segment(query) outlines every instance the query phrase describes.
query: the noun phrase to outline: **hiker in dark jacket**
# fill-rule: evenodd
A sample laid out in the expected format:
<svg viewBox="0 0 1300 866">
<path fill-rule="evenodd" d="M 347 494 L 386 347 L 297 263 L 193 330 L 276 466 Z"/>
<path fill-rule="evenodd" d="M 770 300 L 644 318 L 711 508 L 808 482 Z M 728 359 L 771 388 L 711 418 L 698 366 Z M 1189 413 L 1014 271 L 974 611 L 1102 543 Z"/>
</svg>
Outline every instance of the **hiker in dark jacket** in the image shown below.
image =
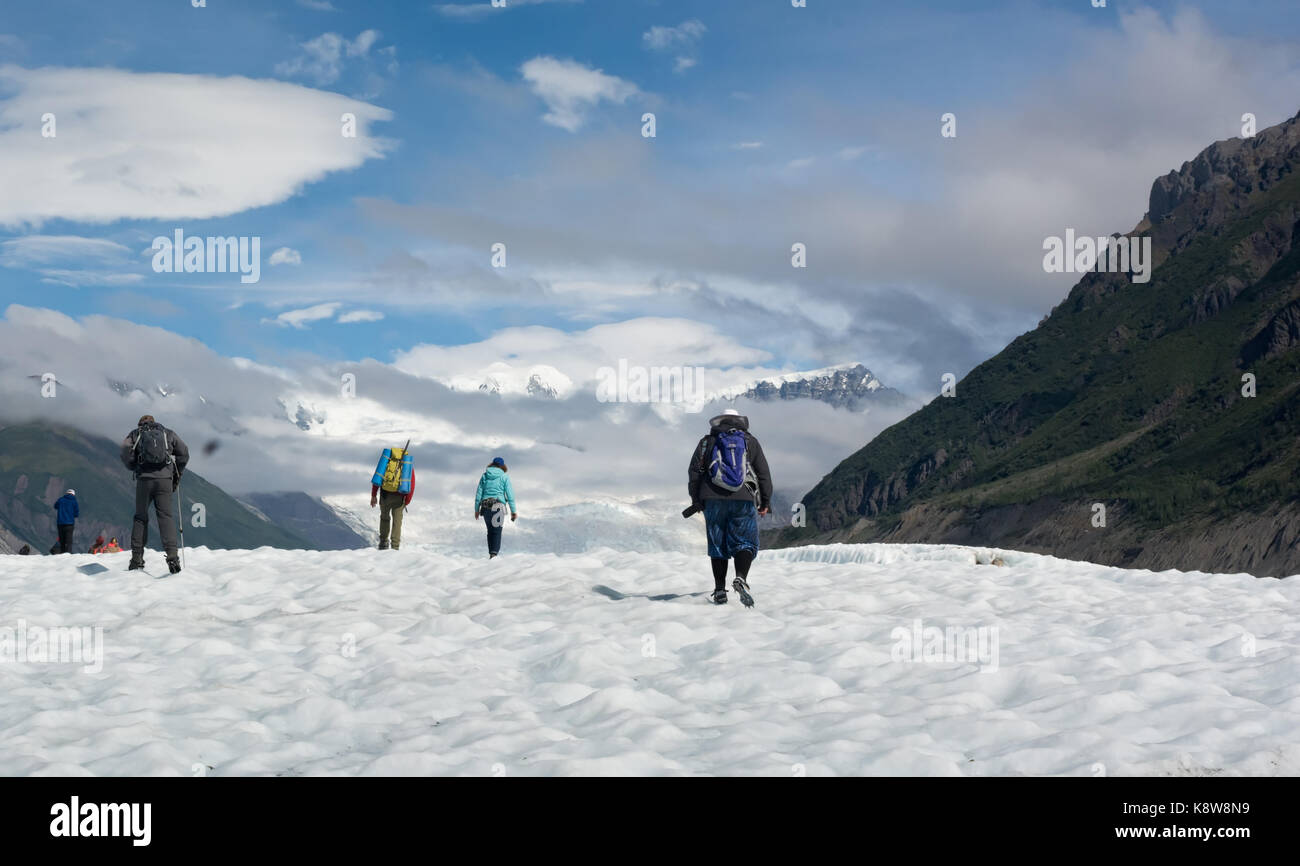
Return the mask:
<svg viewBox="0 0 1300 866">
<path fill-rule="evenodd" d="M 704 511 L 708 542 L 708 550 L 715 582 L 713 601 L 719 605 L 727 602 L 726 579 L 729 559 L 735 559 L 736 577 L 733 586 L 746 606 L 753 606 L 747 579 L 753 561 L 759 550 L 757 517 L 769 513 L 773 488 L 768 465 L 760 443 L 749 431 L 749 419 L 730 409 L 710 420 L 710 432 L 700 440 L 692 454 L 688 470 L 688 490 L 693 508 Z M 722 483 L 730 455 L 737 461 L 732 468 L 741 475 L 733 480 L 740 482 L 734 490 Z M 739 448 L 732 448 L 728 454 L 720 446 L 724 443 L 738 445 L 743 441 L 743 459 L 738 457 Z"/>
<path fill-rule="evenodd" d="M 58 536 L 58 540 L 53 551 L 62 554 L 69 554 L 73 552 L 73 539 L 76 520 L 79 516 L 79 506 L 73 489 L 68 489 L 65 494 L 54 503 L 53 507 L 56 511 L 56 520 Z"/>
<path fill-rule="evenodd" d="M 136 499 L 131 545 L 131 560 L 127 570 L 144 569 L 144 549 L 148 541 L 148 510 L 151 502 L 154 508 L 169 570 L 174 574 L 181 570 L 178 554 L 176 517 L 173 511 L 173 493 L 188 464 L 189 454 L 187 446 L 174 432 L 157 423 L 152 415 L 140 417 L 137 429 L 128 434 L 121 444 L 120 456 L 124 465 L 136 475 Z"/>
</svg>

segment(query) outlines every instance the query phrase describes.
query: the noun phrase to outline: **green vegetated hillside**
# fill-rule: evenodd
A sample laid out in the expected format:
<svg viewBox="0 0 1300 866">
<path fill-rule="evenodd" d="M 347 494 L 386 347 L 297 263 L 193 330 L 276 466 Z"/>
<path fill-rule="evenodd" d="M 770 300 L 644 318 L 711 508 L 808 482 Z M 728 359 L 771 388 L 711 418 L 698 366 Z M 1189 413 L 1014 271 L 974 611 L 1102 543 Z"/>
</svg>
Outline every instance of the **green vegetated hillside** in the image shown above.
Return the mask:
<svg viewBox="0 0 1300 866">
<path fill-rule="evenodd" d="M 828 541 L 931 541 L 1011 547 L 1115 564 L 1284 575 L 1300 572 L 1300 174 L 1300 120 L 1295 118 L 1246 140 L 1220 141 L 1153 185 L 1149 212 L 1132 234 L 1152 237 L 1157 265 L 1148 284 L 1134 282 L 1125 274 L 1088 273 L 1042 323 L 964 377 L 952 397 L 939 397 L 847 458 L 804 497 L 809 526 L 775 532 L 767 539 L 778 546 Z M 1094 526 L 1095 503 L 1106 505 L 1106 526 Z M 1246 375 L 1254 377 L 1255 397 L 1243 395 Z"/>
<path fill-rule="evenodd" d="M 68 488 L 76 489 L 81 511 L 75 543 L 79 553 L 89 549 L 96 535 L 117 536 L 122 546 L 128 549 L 134 508 L 134 479 L 119 461 L 119 443 L 64 427 L 35 423 L 0 428 L 0 526 L 6 546 L 16 549 L 20 543 L 30 544 L 36 553 L 46 553 L 57 538 L 52 503 Z M 265 520 L 195 472 L 187 470 L 183 482 L 186 545 L 244 549 L 266 546 L 288 549 L 316 549 L 316 545 L 300 535 Z M 206 510 L 206 527 L 193 526 L 193 504 L 201 503 Z M 149 547 L 161 550 L 155 521 L 151 518 Z"/>
</svg>

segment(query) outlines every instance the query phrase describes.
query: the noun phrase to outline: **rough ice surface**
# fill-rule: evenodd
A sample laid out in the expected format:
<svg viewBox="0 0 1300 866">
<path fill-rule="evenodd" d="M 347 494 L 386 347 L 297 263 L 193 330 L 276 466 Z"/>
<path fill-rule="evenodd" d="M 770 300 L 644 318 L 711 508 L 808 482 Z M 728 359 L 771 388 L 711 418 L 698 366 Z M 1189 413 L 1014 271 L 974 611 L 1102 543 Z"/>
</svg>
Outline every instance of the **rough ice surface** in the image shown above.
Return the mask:
<svg viewBox="0 0 1300 866">
<path fill-rule="evenodd" d="M 0 557 L 0 774 L 419 775 L 753 774 L 758 775 L 1272 775 L 1300 773 L 1300 662 L 1297 654 L 1300 583 L 1231 575 L 1123 570 L 1009 551 L 925 545 L 836 545 L 763 553 L 750 576 L 758 607 L 707 604 L 711 580 L 703 551 L 634 553 L 603 548 L 572 554 L 508 553 L 495 561 L 416 546 L 397 552 L 188 551 L 186 572 L 169 578 L 157 553 L 146 575 L 125 572 L 127 556 Z M 51 625 L 103 628 L 103 664 L 21 660 L 15 642 Z M 978 634 L 997 655 L 954 660 L 945 646 L 899 649 L 914 634 L 950 634 Z M 87 575 L 77 569 L 92 562 L 110 565 L 111 572 Z"/>
<path fill-rule="evenodd" d="M 683 502 L 652 499 L 625 502 L 608 499 L 539 507 L 527 499 L 522 502 L 523 519 L 516 523 L 506 522 L 502 552 L 571 554 L 606 547 L 637 553 L 701 551 L 705 547 L 703 515 L 684 521 L 680 516 Z M 417 483 L 417 496 L 403 519 L 402 542 L 418 545 L 427 552 L 475 556 L 486 553 L 485 523 L 473 517 L 473 491 L 455 503 L 421 501 Z M 378 512 L 362 497 L 349 495 L 328 497 L 325 501 L 361 536 L 377 544 Z"/>
</svg>

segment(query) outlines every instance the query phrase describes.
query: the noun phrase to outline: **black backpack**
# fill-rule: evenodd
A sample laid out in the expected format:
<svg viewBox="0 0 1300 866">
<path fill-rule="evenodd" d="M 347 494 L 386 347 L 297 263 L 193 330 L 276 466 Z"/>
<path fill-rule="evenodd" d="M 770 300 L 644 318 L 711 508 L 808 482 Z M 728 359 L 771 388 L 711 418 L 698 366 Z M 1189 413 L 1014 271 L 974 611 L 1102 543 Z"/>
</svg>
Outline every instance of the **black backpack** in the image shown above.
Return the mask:
<svg viewBox="0 0 1300 866">
<path fill-rule="evenodd" d="M 134 451 L 136 467 L 147 470 L 155 470 L 171 463 L 172 457 L 166 429 L 157 424 L 138 428 Z"/>
</svg>

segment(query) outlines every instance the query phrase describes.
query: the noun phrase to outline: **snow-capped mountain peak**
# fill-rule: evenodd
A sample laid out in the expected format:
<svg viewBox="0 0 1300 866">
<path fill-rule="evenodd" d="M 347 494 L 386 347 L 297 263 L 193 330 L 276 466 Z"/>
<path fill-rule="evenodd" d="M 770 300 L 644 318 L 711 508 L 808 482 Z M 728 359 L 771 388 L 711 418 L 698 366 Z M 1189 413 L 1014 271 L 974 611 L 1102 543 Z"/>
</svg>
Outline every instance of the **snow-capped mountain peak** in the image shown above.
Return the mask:
<svg viewBox="0 0 1300 866">
<path fill-rule="evenodd" d="M 758 401 L 812 399 L 836 406 L 857 410 L 869 405 L 902 403 L 905 398 L 897 391 L 884 385 L 869 369 L 860 363 L 835 366 L 804 372 L 794 372 L 752 379 L 711 392 L 709 402 L 744 398 Z"/>
<path fill-rule="evenodd" d="M 497 362 L 479 373 L 461 375 L 440 379 L 454 391 L 476 391 L 507 396 L 526 396 L 550 399 L 562 399 L 570 395 L 574 389 L 574 382 L 561 371 L 551 365 L 535 365 L 524 367 L 514 367 L 504 362 Z"/>
</svg>

